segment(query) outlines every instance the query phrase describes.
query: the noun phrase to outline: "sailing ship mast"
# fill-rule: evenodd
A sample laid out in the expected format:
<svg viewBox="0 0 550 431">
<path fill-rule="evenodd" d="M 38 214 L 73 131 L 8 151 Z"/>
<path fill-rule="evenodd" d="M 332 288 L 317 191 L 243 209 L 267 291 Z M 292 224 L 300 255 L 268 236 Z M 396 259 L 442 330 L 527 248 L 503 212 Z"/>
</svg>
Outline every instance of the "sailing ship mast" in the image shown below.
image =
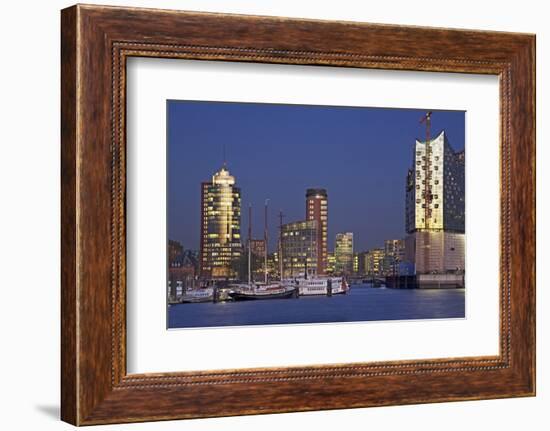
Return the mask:
<svg viewBox="0 0 550 431">
<path fill-rule="evenodd" d="M 250 285 L 252 284 L 251 269 L 251 236 L 252 230 L 251 226 L 252 214 L 252 207 L 250 203 L 249 205 L 248 220 L 248 284 Z"/>
<path fill-rule="evenodd" d="M 279 262 L 279 267 L 280 277 L 281 283 L 283 280 L 283 263 L 282 242 L 282 233 L 283 215 L 282 211 L 280 211 L 279 216 L 280 221 L 279 230 L 279 254 L 278 258 Z"/>
</svg>

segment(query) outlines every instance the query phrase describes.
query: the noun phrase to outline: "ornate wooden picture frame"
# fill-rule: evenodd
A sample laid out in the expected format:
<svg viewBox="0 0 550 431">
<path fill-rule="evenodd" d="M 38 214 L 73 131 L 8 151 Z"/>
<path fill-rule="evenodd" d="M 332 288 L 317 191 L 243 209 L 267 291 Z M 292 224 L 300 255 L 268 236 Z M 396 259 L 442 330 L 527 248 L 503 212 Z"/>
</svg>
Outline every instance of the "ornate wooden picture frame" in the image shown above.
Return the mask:
<svg viewBox="0 0 550 431">
<path fill-rule="evenodd" d="M 535 35 L 262 17 L 79 5 L 62 10 L 61 42 L 62 56 L 61 132 L 62 140 L 62 325 L 61 414 L 63 421 L 80 425 L 330 409 L 525 396 L 535 395 Z M 500 84 L 500 142 L 501 166 L 500 225 L 500 355 L 494 356 L 292 367 L 146 374 L 126 373 L 126 233 L 125 229 L 126 157 L 126 60 L 132 56 L 305 65 L 324 65 L 355 68 L 470 73 L 498 75 Z"/>
</svg>

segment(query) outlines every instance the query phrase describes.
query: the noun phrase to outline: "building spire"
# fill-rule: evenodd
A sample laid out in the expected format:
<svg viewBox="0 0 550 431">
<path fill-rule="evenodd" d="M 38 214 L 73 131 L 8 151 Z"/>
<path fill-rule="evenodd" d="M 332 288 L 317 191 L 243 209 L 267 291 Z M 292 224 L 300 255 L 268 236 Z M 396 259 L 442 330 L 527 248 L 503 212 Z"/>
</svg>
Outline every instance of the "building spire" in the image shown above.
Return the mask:
<svg viewBox="0 0 550 431">
<path fill-rule="evenodd" d="M 226 169 L 227 167 L 226 149 L 226 145 L 224 141 L 223 146 L 223 168 Z"/>
</svg>

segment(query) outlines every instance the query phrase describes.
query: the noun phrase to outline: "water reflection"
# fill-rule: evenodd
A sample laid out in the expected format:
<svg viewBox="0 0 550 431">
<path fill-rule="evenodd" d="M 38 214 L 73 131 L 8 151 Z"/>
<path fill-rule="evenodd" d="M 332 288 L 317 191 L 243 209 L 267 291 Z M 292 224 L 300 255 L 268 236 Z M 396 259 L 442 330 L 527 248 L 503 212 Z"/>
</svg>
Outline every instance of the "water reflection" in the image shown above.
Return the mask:
<svg viewBox="0 0 550 431">
<path fill-rule="evenodd" d="M 280 299 L 218 303 L 177 304 L 169 307 L 169 328 L 209 327 L 278 324 L 344 322 L 420 319 L 465 318 L 465 289 L 407 289 L 373 288 L 368 285 L 355 285 L 349 294 L 330 297 L 322 296 L 301 297 L 297 299 Z"/>
</svg>

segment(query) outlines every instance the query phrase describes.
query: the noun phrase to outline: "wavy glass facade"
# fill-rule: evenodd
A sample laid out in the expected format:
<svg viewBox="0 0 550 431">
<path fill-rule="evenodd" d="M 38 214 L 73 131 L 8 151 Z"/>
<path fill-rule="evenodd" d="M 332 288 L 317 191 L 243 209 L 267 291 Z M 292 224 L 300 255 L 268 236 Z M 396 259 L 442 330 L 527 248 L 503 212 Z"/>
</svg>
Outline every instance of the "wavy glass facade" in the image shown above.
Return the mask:
<svg viewBox="0 0 550 431">
<path fill-rule="evenodd" d="M 415 264 L 417 274 L 428 273 L 441 273 L 464 270 L 465 195 L 465 151 L 455 152 L 451 146 L 443 130 L 436 138 L 423 142 L 417 140 L 414 148 L 413 165 L 408 171 L 406 189 L 406 228 L 408 235 L 406 242 L 406 259 Z"/>
</svg>

